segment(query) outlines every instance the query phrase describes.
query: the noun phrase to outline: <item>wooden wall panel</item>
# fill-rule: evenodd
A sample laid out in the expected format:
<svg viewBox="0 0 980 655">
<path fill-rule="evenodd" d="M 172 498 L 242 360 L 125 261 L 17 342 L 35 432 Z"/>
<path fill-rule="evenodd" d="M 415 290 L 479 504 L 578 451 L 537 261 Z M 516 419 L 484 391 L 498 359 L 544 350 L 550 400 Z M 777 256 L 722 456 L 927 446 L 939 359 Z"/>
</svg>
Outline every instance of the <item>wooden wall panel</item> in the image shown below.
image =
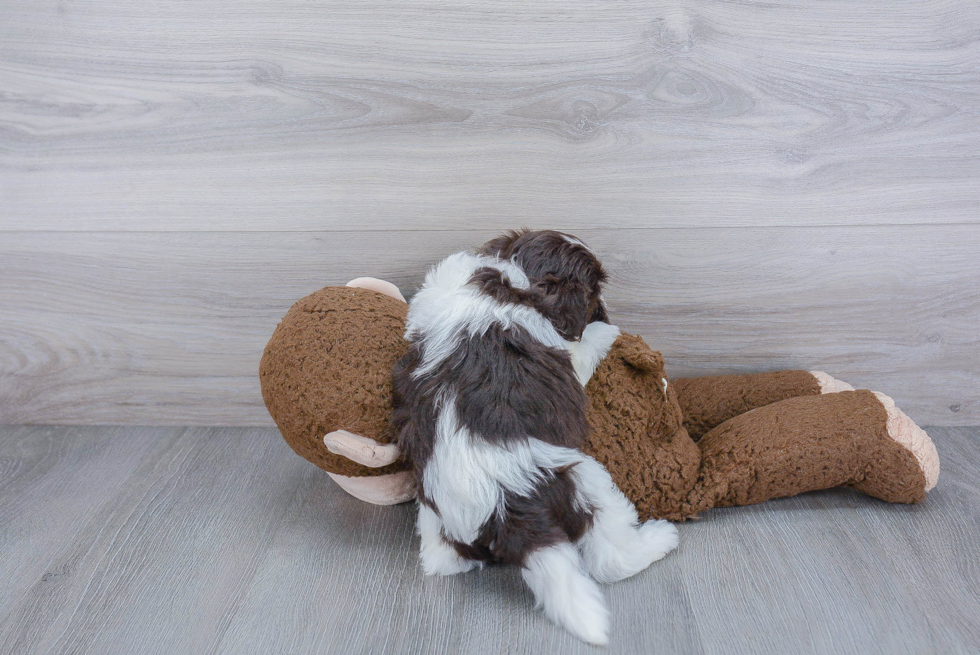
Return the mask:
<svg viewBox="0 0 980 655">
<path fill-rule="evenodd" d="M 980 6 L 969 0 L 757 3 L 703 0 L 551 3 L 321 1 L 168 3 L 145 0 L 42 2 L 5 2 L 0 27 L 0 193 L 4 210 L 0 230 L 348 230 L 508 228 L 526 221 L 578 230 L 586 228 L 900 224 L 977 222 L 980 205 L 980 85 L 978 81 Z"/>
<path fill-rule="evenodd" d="M 492 231 L 380 233 L 49 233 L 8 233 L 2 236 L 4 255 L 0 267 L 0 422 L 199 424 L 269 424 L 259 393 L 257 367 L 265 341 L 293 301 L 321 287 L 366 274 L 392 280 L 410 297 L 428 264 L 446 253 L 482 242 Z M 607 295 L 615 321 L 666 354 L 672 376 L 798 368 L 820 368 L 855 384 L 890 393 L 914 419 L 930 424 L 977 424 L 980 417 L 980 263 L 976 255 L 980 226 L 895 226 L 889 227 L 586 231 L 580 233 L 602 256 L 612 276 Z"/>
<path fill-rule="evenodd" d="M 428 264 L 501 230 L 526 224 L 574 231 L 592 242 L 615 273 L 609 296 L 617 318 L 668 354 L 672 375 L 815 366 L 893 394 L 921 422 L 974 425 L 980 417 L 978 279 L 980 232 L 980 4 L 966 0 L 741 2 L 702 0 L 549 3 L 307 0 L 163 3 L 146 0 L 10 1 L 0 11 L 0 422 L 267 424 L 254 372 L 262 346 L 291 301 L 325 284 L 373 273 L 411 289 Z"/>
</svg>

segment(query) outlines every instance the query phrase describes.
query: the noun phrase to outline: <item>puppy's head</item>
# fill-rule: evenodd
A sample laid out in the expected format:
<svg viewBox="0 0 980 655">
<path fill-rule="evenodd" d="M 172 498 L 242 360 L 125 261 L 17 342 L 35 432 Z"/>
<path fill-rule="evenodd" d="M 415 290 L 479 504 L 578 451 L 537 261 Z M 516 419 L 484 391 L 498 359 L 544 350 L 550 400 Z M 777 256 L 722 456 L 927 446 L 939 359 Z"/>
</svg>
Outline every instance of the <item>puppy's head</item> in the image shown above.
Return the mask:
<svg viewBox="0 0 980 655">
<path fill-rule="evenodd" d="M 524 229 L 509 232 L 486 243 L 477 250 L 478 254 L 510 260 L 520 267 L 528 277 L 532 287 L 541 293 L 541 302 L 538 308 L 551 322 L 566 340 L 579 340 L 587 324 L 594 321 L 609 321 L 601 295 L 601 286 L 608 278 L 600 262 L 588 247 L 576 237 L 552 230 L 534 231 Z"/>
</svg>

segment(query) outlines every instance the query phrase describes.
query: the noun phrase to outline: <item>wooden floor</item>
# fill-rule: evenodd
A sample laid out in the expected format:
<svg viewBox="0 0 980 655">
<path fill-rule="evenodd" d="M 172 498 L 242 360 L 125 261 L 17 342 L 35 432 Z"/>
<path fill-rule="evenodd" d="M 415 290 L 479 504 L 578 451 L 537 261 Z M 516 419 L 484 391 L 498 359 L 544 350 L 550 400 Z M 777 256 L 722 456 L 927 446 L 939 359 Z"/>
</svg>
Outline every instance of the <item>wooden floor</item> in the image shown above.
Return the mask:
<svg viewBox="0 0 980 655">
<path fill-rule="evenodd" d="M 515 569 L 496 568 L 445 579 L 427 579 L 419 573 L 413 506 L 374 507 L 348 497 L 320 471 L 292 453 L 274 430 L 263 428 L 34 427 L 0 427 L 0 650 L 5 653 L 570 653 L 594 651 L 551 624 L 537 612 Z M 840 489 L 707 514 L 699 521 L 680 525 L 680 550 L 632 579 L 606 588 L 613 619 L 610 653 L 975 653 L 980 651 L 980 428 L 935 428 L 931 430 L 944 464 L 939 485 L 919 507 L 889 505 Z"/>
</svg>

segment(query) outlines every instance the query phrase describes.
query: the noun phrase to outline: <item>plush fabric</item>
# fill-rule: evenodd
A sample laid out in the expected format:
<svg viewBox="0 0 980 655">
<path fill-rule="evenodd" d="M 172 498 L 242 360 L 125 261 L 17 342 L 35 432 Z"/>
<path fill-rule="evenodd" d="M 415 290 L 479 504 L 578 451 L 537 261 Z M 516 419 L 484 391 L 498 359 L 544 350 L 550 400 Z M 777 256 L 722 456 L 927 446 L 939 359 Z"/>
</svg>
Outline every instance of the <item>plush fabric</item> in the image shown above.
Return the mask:
<svg viewBox="0 0 980 655">
<path fill-rule="evenodd" d="M 325 433 L 343 429 L 388 444 L 394 437 L 389 426 L 392 397 L 391 368 L 408 348 L 403 336 L 408 304 L 376 291 L 349 287 L 327 287 L 296 302 L 276 328 L 264 352 L 259 369 L 263 398 L 282 435 L 296 453 L 327 471 L 344 476 L 378 476 L 409 468 L 402 462 L 379 468 L 370 468 L 329 452 L 323 442 Z"/>
<path fill-rule="evenodd" d="M 643 518 L 686 519 L 714 506 L 746 505 L 809 491 L 847 485 L 889 502 L 916 503 L 925 497 L 926 480 L 914 455 L 888 434 L 886 408 L 872 392 L 862 391 L 822 394 L 812 373 L 798 371 L 709 378 L 680 379 L 665 386 L 664 360 L 660 354 L 649 349 L 640 337 L 622 334 L 587 386 L 592 431 L 584 450 L 604 464 Z M 697 443 L 688 434 L 687 425 L 713 426 Z"/>
<path fill-rule="evenodd" d="M 685 426 L 692 439 L 698 440 L 707 432 L 724 422 L 747 411 L 789 398 L 808 395 L 819 395 L 822 390 L 814 375 L 806 371 L 789 370 L 747 375 L 729 375 L 679 379 L 674 383 L 685 419 Z"/>
<path fill-rule="evenodd" d="M 687 519 L 715 506 L 742 505 L 845 484 L 888 502 L 919 503 L 938 477 L 938 457 L 928 436 L 882 395 L 866 391 L 832 391 L 851 387 L 832 383 L 829 376 L 800 371 L 668 380 L 662 356 L 637 336 L 622 333 L 588 384 L 590 434 L 583 450 L 605 465 L 619 487 L 636 506 L 641 518 Z M 297 453 L 332 474 L 352 478 L 385 475 L 407 469 L 404 461 L 372 469 L 327 450 L 322 437 L 338 429 L 390 444 L 391 368 L 408 348 L 402 336 L 408 307 L 403 301 L 364 288 L 328 287 L 295 303 L 274 332 L 259 366 L 263 397 L 284 438 Z M 369 482 L 356 487 L 358 498 L 396 498 L 404 482 L 392 477 L 384 489 L 372 490 Z"/>
</svg>

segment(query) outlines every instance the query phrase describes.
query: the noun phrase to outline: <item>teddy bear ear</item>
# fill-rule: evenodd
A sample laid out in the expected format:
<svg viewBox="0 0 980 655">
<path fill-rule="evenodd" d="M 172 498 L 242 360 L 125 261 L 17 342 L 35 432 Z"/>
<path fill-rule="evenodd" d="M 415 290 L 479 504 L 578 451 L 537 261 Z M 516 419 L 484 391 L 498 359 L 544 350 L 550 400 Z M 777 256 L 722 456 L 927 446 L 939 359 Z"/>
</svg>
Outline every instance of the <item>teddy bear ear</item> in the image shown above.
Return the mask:
<svg viewBox="0 0 980 655">
<path fill-rule="evenodd" d="M 640 371 L 662 375 L 664 370 L 664 359 L 661 353 L 651 350 L 640 337 L 626 334 L 621 334 L 614 346 L 618 351 L 623 360 L 632 367 Z"/>
<path fill-rule="evenodd" d="M 394 298 L 403 302 L 407 302 L 398 288 L 392 283 L 372 277 L 360 277 L 350 281 L 344 286 L 356 288 L 362 288 L 372 290 Z"/>
</svg>

